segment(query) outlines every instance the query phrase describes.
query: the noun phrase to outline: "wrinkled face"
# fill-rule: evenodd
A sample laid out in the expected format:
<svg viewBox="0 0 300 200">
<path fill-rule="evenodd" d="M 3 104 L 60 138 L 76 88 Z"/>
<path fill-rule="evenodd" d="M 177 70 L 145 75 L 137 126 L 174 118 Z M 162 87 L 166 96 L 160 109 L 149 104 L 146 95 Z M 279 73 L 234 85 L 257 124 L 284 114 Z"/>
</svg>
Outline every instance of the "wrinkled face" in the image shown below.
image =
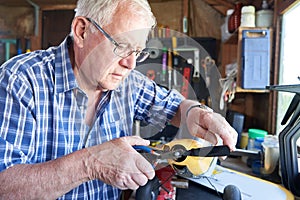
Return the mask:
<svg viewBox="0 0 300 200">
<path fill-rule="evenodd" d="M 76 60 L 79 76 L 77 77 L 78 81 L 85 85 L 85 88 L 96 88 L 103 91 L 116 89 L 124 78 L 136 67 L 136 53 L 134 52 L 126 58 L 119 57 L 114 53 L 115 45 L 98 30 L 92 33 L 90 29 L 89 29 L 83 42 L 83 47 L 80 51 L 80 57 Z M 145 49 L 146 42 L 150 28 L 147 25 L 145 21 L 131 14 L 126 9 L 118 12 L 113 19 L 111 24 L 102 27 L 116 42 L 128 44 L 128 48 L 133 51 Z M 95 26 L 90 22 L 86 21 L 88 26 Z"/>
</svg>

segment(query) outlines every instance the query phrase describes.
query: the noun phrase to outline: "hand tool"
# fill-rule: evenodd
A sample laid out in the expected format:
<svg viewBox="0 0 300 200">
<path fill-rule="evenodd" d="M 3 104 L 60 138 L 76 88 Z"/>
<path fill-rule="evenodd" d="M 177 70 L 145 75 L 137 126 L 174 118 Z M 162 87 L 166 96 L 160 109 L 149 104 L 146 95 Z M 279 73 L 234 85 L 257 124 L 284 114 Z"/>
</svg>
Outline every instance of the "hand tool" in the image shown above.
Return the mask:
<svg viewBox="0 0 300 200">
<path fill-rule="evenodd" d="M 188 92 L 189 88 L 189 86 L 188 88 L 190 81 L 191 68 L 189 67 L 184 67 L 183 70 L 183 84 L 181 90 L 181 94 L 186 98 L 188 98 L 189 90 Z"/>
<path fill-rule="evenodd" d="M 205 59 L 201 60 L 201 63 L 204 70 L 204 73 L 205 77 L 204 77 L 207 88 L 208 87 L 210 86 L 210 75 L 211 77 L 210 72 L 211 68 L 215 65 L 215 61 L 213 59 L 212 60 L 210 56 L 206 56 Z"/>
<path fill-rule="evenodd" d="M 152 164 L 154 168 L 160 163 L 166 163 L 168 164 L 172 162 L 181 162 L 185 160 L 188 156 L 201 157 L 213 157 L 226 156 L 230 155 L 230 150 L 228 146 L 224 145 L 215 146 L 211 146 L 196 148 L 187 149 L 184 145 L 179 144 L 175 144 L 175 145 L 171 147 L 166 145 L 161 149 L 149 146 L 144 146 L 136 145 L 132 147 L 139 152 Z"/>
<path fill-rule="evenodd" d="M 183 20 L 182 18 L 183 22 L 182 20 L 183 24 L 182 25 L 183 33 L 186 34 L 188 33 L 188 23 L 189 7 L 189 0 L 184 0 L 183 3 Z"/>
<path fill-rule="evenodd" d="M 213 145 L 200 139 L 195 140 L 193 139 L 177 139 L 165 144 L 159 148 L 155 147 L 151 147 L 135 146 L 133 147 L 152 164 L 155 170 L 163 168 L 170 165 L 177 174 L 186 177 L 195 177 L 210 174 L 216 163 L 216 157 L 221 156 L 228 156 L 230 153 L 229 147 L 225 146 L 211 146 Z"/>
<path fill-rule="evenodd" d="M 179 72 L 179 55 L 177 51 L 176 52 L 177 44 L 177 37 L 173 36 L 172 38 L 172 42 L 173 58 L 172 56 L 173 62 L 172 61 L 173 65 L 173 83 L 172 88 L 175 89 L 180 92 L 180 90 L 181 86 L 179 85 L 177 73 Z"/>
<path fill-rule="evenodd" d="M 172 67 L 173 69 L 172 62 L 172 53 L 170 47 L 168 50 L 168 88 L 171 89 L 172 89 L 172 69 L 173 71 Z"/>
<path fill-rule="evenodd" d="M 167 48 L 165 47 L 163 47 L 162 60 L 162 72 L 161 77 L 162 75 L 161 80 L 164 84 L 166 80 L 167 62 Z"/>
</svg>

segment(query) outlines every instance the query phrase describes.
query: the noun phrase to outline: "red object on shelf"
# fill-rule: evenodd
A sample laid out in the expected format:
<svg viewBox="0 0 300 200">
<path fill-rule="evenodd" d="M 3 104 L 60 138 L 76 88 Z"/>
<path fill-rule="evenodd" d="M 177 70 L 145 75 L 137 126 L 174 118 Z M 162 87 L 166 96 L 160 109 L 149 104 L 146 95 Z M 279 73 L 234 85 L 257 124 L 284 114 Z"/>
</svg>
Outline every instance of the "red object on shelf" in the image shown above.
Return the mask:
<svg viewBox="0 0 300 200">
<path fill-rule="evenodd" d="M 237 30 L 240 25 L 241 21 L 241 13 L 242 3 L 239 2 L 235 4 L 235 8 L 233 13 L 230 16 L 228 22 L 228 29 L 229 33 L 232 33 L 236 31 L 234 30 Z"/>
</svg>

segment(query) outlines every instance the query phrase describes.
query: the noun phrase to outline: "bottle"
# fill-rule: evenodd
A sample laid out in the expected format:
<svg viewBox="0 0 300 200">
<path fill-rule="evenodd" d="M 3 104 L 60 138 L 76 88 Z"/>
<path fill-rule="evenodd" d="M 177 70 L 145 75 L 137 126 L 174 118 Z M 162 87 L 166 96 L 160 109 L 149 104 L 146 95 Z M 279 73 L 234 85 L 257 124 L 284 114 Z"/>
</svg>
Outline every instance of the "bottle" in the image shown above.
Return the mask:
<svg viewBox="0 0 300 200">
<path fill-rule="evenodd" d="M 261 6 L 263 10 L 264 10 L 268 9 L 268 5 L 267 0 L 263 0 L 262 2 L 262 6 Z"/>
<path fill-rule="evenodd" d="M 243 27 L 255 27 L 255 7 L 250 5 L 251 6 L 243 6 L 241 10 L 241 22 L 240 26 Z"/>
<path fill-rule="evenodd" d="M 233 13 L 232 14 L 229 18 L 228 29 L 229 33 L 232 33 L 236 31 L 240 25 L 241 19 L 241 13 L 242 3 L 239 2 L 235 4 L 235 8 Z"/>
</svg>

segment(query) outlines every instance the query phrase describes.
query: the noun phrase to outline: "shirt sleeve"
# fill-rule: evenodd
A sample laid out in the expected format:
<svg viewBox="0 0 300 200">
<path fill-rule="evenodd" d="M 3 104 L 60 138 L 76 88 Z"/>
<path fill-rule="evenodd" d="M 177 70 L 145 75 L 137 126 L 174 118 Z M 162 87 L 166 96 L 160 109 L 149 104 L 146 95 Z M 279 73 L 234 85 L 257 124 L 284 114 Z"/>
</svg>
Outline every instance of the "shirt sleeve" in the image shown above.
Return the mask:
<svg viewBox="0 0 300 200">
<path fill-rule="evenodd" d="M 27 163 L 29 162 L 30 153 L 32 153 L 32 146 L 34 146 L 34 137 L 33 137 L 35 126 L 35 120 L 33 116 L 33 109 L 32 91 L 27 87 L 28 81 L 20 79 L 20 77 L 8 70 L 3 70 L 0 74 L 0 171 L 10 167 L 16 164 Z"/>
<path fill-rule="evenodd" d="M 150 123 L 154 125 L 158 126 L 163 129 L 167 123 L 173 118 L 176 113 L 178 109 L 180 104 L 184 98 L 177 90 L 171 89 L 173 90 L 168 90 L 165 88 L 158 85 L 153 81 L 149 79 L 145 76 L 139 73 L 140 72 L 133 71 L 131 78 L 134 83 L 130 85 L 136 86 L 136 94 L 135 99 L 136 97 L 135 112 L 135 119 L 139 120 L 146 124 Z"/>
</svg>

